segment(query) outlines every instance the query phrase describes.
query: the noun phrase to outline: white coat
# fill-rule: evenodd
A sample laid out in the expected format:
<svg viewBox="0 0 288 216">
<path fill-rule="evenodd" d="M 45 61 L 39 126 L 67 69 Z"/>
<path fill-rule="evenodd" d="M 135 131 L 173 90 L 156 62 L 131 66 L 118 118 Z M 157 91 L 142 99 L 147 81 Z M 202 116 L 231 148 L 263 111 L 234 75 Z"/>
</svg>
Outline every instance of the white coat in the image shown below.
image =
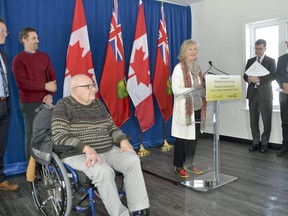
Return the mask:
<svg viewBox="0 0 288 216">
<path fill-rule="evenodd" d="M 174 96 L 174 102 L 172 119 L 171 134 L 172 136 L 183 139 L 191 140 L 195 140 L 195 133 L 196 135 L 195 127 L 195 123 L 190 124 L 192 125 L 187 126 L 185 120 L 185 101 L 186 103 L 185 97 L 181 96 L 178 96 L 190 89 L 185 87 L 184 82 L 182 69 L 180 63 L 178 63 L 175 67 L 173 71 L 172 78 L 172 88 Z M 195 122 L 194 112 L 192 112 L 191 118 L 192 122 Z M 190 73 L 190 75 L 192 81 L 192 76 Z"/>
</svg>

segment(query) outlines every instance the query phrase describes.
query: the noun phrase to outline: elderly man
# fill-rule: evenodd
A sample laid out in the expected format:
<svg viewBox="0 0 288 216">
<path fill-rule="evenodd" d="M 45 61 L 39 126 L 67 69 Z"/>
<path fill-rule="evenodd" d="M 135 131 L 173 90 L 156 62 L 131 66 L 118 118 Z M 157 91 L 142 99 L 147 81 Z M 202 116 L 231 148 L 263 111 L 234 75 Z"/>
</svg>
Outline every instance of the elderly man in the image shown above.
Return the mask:
<svg viewBox="0 0 288 216">
<path fill-rule="evenodd" d="M 61 145 L 74 148 L 61 154 L 63 161 L 75 169 L 83 171 L 92 181 L 96 188 L 97 187 L 102 200 L 109 214 L 113 216 L 129 216 L 129 211 L 121 202 L 119 198 L 114 178 L 115 174 L 113 169 L 123 173 L 128 207 L 132 215 L 149 215 L 149 201 L 141 168 L 140 159 L 134 151 L 125 134 L 115 126 L 109 114 L 101 101 L 95 98 L 95 88 L 96 86 L 88 76 L 82 74 L 72 77 L 70 87 L 71 96 L 66 97 L 59 101 L 53 110 L 52 117 L 52 139 L 55 145 Z M 120 148 L 113 145 L 113 143 L 120 143 Z"/>
</svg>

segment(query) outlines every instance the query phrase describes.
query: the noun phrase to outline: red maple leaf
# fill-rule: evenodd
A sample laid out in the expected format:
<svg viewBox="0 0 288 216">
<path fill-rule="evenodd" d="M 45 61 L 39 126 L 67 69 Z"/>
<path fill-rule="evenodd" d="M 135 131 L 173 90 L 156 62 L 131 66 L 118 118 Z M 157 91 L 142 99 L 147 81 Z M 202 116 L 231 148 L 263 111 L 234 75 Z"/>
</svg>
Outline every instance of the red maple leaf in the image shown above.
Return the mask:
<svg viewBox="0 0 288 216">
<path fill-rule="evenodd" d="M 130 63 L 130 65 L 133 69 L 135 73 L 132 76 L 136 75 L 138 86 L 140 82 L 144 84 L 148 87 L 151 82 L 150 81 L 150 75 L 148 74 L 149 70 L 149 59 L 148 57 L 144 60 L 145 51 L 144 53 L 142 47 L 138 50 L 136 49 L 133 63 Z"/>
<path fill-rule="evenodd" d="M 72 78 L 75 75 L 80 74 L 84 74 L 88 75 L 92 78 L 93 75 L 89 73 L 88 74 L 88 70 L 93 68 L 93 66 L 91 54 L 90 50 L 88 51 L 84 57 L 82 57 L 83 49 L 85 48 L 81 48 L 78 40 L 73 46 L 69 45 L 68 56 L 67 55 L 66 67 L 68 69 L 69 73 L 65 75 L 71 75 Z"/>
</svg>

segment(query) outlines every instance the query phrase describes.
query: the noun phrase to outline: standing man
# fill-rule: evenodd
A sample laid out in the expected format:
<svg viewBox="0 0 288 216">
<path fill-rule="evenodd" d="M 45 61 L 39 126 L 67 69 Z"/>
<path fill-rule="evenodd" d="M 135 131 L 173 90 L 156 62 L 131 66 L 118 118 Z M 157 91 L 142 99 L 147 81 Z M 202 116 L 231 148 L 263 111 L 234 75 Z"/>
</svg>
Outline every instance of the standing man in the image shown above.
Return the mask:
<svg viewBox="0 0 288 216">
<path fill-rule="evenodd" d="M 4 50 L 0 49 L 0 190 L 11 191 L 18 190 L 19 186 L 15 184 L 13 184 L 6 180 L 4 172 L 4 157 L 5 149 L 7 142 L 9 123 L 9 83 L 10 85 L 9 78 L 9 72 L 7 63 L 8 61 L 6 52 Z M 6 38 L 8 34 L 7 28 L 5 22 L 1 17 L 0 20 L 0 43 L 1 49 L 5 42 Z"/>
<path fill-rule="evenodd" d="M 22 112 L 24 118 L 25 132 L 25 149 L 26 159 L 29 160 L 29 146 L 32 134 L 32 126 L 35 115 L 36 115 L 35 110 L 37 108 L 43 103 L 50 105 L 53 101 L 53 97 L 54 93 L 57 89 L 56 82 L 56 75 L 49 58 L 47 54 L 39 51 L 37 51 L 39 42 L 37 31 L 33 28 L 25 28 L 19 32 L 19 38 L 20 42 L 24 47 L 24 51 L 20 52 L 13 60 L 12 67 L 14 75 L 17 85 L 19 89 L 20 105 L 20 109 Z"/>
<path fill-rule="evenodd" d="M 256 61 L 257 61 L 270 72 L 268 75 L 258 77 L 256 76 L 248 76 L 245 72 L 243 77 L 246 82 L 249 83 L 246 97 L 249 101 L 250 125 L 252 134 L 252 138 L 253 144 L 249 147 L 249 151 L 254 151 L 260 149 L 260 141 L 259 118 L 261 112 L 261 115 L 264 127 L 264 130 L 261 136 L 261 147 L 260 152 L 263 153 L 267 152 L 267 149 L 270 137 L 271 130 L 272 108 L 273 97 L 272 88 L 271 82 L 275 79 L 276 65 L 275 60 L 265 55 L 266 47 L 266 40 L 260 39 L 255 42 L 255 51 L 256 57 L 249 59 L 246 65 L 245 71 Z"/>
<path fill-rule="evenodd" d="M 280 105 L 281 116 L 282 126 L 282 133 L 283 139 L 282 143 L 283 145 L 281 149 L 277 152 L 277 156 L 283 156 L 287 151 L 288 153 L 288 53 L 286 53 L 278 58 L 276 74 L 276 79 L 279 85 L 282 90 L 279 95 Z M 287 47 L 288 49 L 288 41 L 285 42 Z"/>
</svg>

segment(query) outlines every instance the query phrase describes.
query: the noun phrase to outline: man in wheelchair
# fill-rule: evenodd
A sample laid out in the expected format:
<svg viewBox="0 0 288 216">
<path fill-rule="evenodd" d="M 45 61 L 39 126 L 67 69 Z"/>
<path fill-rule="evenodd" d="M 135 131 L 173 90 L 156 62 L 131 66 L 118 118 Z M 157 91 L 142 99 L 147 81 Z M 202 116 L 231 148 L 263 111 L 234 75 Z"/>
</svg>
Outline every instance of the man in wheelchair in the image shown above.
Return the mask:
<svg viewBox="0 0 288 216">
<path fill-rule="evenodd" d="M 71 95 L 60 100 L 55 106 L 52 113 L 52 139 L 55 145 L 61 145 L 65 150 L 60 155 L 62 161 L 70 166 L 74 169 L 84 172 L 97 188 L 101 198 L 109 215 L 115 216 L 144 215 L 149 215 L 149 200 L 141 168 L 140 159 L 129 142 L 127 136 L 118 128 L 114 124 L 110 115 L 101 101 L 95 98 L 95 85 L 89 77 L 83 74 L 72 77 L 70 85 L 70 89 Z M 124 174 L 124 183 L 129 211 L 121 202 L 118 193 L 115 181 L 115 170 Z M 113 143 L 120 143 L 120 148 L 114 145 Z"/>
</svg>

